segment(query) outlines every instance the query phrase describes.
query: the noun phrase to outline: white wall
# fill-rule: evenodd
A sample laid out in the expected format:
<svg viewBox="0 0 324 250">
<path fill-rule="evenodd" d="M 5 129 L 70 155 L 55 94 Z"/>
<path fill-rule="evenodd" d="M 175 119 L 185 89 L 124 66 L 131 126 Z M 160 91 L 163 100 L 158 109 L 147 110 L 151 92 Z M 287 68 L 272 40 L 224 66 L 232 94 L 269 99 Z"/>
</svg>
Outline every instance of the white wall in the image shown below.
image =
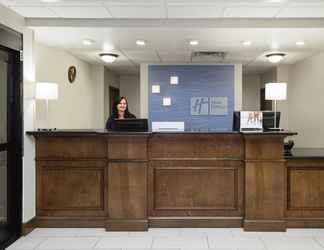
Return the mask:
<svg viewBox="0 0 324 250">
<path fill-rule="evenodd" d="M 91 77 L 97 74 L 96 68 L 94 75 L 92 72 L 93 68 L 90 64 L 83 61 L 62 50 L 51 48 L 36 43 L 36 82 L 56 82 L 59 86 L 59 95 L 58 100 L 53 101 L 49 101 L 49 127 L 61 129 L 82 129 L 103 128 L 103 103 L 98 102 L 103 100 L 100 94 L 103 94 L 103 81 L 98 81 L 98 77 L 95 80 Z M 46 123 L 45 102 L 41 100 L 37 100 L 37 123 L 38 127 L 47 127 Z M 76 66 L 77 74 L 74 83 L 69 83 L 67 74 L 69 66 Z"/>
<path fill-rule="evenodd" d="M 130 112 L 133 113 L 136 117 L 140 117 L 140 81 L 139 76 L 133 75 L 121 75 L 120 78 L 120 92 L 121 96 L 125 96 L 127 99 Z"/>
<path fill-rule="evenodd" d="M 105 87 L 104 94 L 104 108 L 105 118 L 107 119 L 109 116 L 111 112 L 109 105 L 110 103 L 109 86 L 110 86 L 121 89 L 120 88 L 120 75 L 111 70 L 107 68 L 104 68 L 104 89 Z"/>
<path fill-rule="evenodd" d="M 288 104 L 289 112 L 289 126 L 290 130 L 298 132 L 298 135 L 294 137 L 296 147 L 324 147 L 324 100 L 323 96 L 324 90 L 324 72 L 323 68 L 324 62 L 324 52 L 316 55 L 298 63 L 292 66 L 290 71 L 288 88 L 289 98 Z"/>
<path fill-rule="evenodd" d="M 243 96 L 242 100 L 243 106 L 243 110 L 250 111 L 256 110 L 260 110 L 260 90 L 261 82 L 260 75 L 244 75 L 243 78 L 243 87 L 242 96 Z"/>
<path fill-rule="evenodd" d="M 34 54 L 34 35 L 33 31 L 25 27 L 25 19 L 21 16 L 0 4 L 0 24 L 1 24 L 23 34 L 23 56 L 24 60 L 23 69 L 23 81 L 24 95 L 23 99 L 24 121 L 23 154 L 23 223 L 24 223 L 32 219 L 36 214 L 35 191 L 35 150 L 34 139 L 31 137 L 26 135 L 26 131 L 34 130 L 34 111 L 35 103 L 33 98 L 34 94 L 35 69 Z"/>
</svg>

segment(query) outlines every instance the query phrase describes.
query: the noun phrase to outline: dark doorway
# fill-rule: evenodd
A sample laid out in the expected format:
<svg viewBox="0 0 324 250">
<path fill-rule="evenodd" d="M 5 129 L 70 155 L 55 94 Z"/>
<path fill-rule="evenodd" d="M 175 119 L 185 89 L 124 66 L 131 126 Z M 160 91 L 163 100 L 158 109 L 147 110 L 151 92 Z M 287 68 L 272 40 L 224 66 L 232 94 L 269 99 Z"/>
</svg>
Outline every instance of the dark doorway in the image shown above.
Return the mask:
<svg viewBox="0 0 324 250">
<path fill-rule="evenodd" d="M 22 213 L 22 95 L 22 64 L 20 60 L 20 51 L 3 46 L 1 40 L 6 37 L 1 36 L 0 43 L 0 249 L 3 249 L 17 239 L 21 235 Z M 5 41 L 8 44 L 14 37 L 11 32 Z M 0 29 L 1 33 L 4 31 Z"/>
<path fill-rule="evenodd" d="M 265 88 L 262 88 L 260 91 L 260 107 L 261 111 L 271 111 L 272 109 L 272 101 L 270 100 L 266 100 L 265 97 Z"/>
<path fill-rule="evenodd" d="M 120 92 L 119 88 L 114 87 L 110 86 L 109 87 L 109 110 L 111 115 L 112 109 L 114 102 L 118 100 L 120 96 Z"/>
</svg>

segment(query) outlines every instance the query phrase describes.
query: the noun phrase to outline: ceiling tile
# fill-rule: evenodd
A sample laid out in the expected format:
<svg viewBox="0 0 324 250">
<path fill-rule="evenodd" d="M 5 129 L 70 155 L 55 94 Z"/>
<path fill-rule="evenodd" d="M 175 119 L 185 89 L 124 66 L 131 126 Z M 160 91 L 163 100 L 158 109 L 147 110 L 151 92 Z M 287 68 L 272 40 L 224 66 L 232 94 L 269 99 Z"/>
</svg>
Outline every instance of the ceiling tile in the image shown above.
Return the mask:
<svg viewBox="0 0 324 250">
<path fill-rule="evenodd" d="M 172 62 L 186 62 L 186 63 L 191 61 L 191 52 L 185 53 L 181 53 L 163 52 L 159 52 L 159 55 L 163 63 Z"/>
<path fill-rule="evenodd" d="M 15 6 L 10 8 L 13 10 L 24 17 L 37 18 L 41 18 L 54 17 L 58 17 L 55 12 L 54 12 L 46 7 L 41 7 L 33 6 L 35 7 L 25 6 Z"/>
<path fill-rule="evenodd" d="M 229 7 L 225 9 L 224 13 L 224 17 L 231 18 L 268 18 L 273 17 L 277 14 L 280 9 L 280 7 L 263 7 L 242 6 L 238 7 Z"/>
<path fill-rule="evenodd" d="M 66 6 L 62 6 L 58 7 L 50 7 L 50 9 L 54 11 L 56 13 L 61 17 L 66 18 L 110 18 L 111 16 L 107 10 L 103 7 L 87 6 L 88 7 Z"/>
<path fill-rule="evenodd" d="M 318 5 L 314 6 L 306 5 L 299 5 L 297 6 L 291 6 L 284 9 L 277 15 L 277 17 L 282 18 L 295 18 L 293 17 L 302 18 L 309 18 L 324 17 L 324 5 Z"/>
<path fill-rule="evenodd" d="M 181 6 L 169 5 L 167 9 L 168 17 L 171 18 L 216 18 L 221 16 L 223 11 L 223 7 L 219 6 L 212 5 L 208 6 Z"/>
<path fill-rule="evenodd" d="M 139 51 L 131 50 L 123 50 L 124 54 L 132 60 L 140 63 L 143 62 L 160 62 L 160 59 L 155 51 L 149 50 L 137 50 Z"/>
<path fill-rule="evenodd" d="M 113 5 L 109 6 L 108 4 L 108 7 L 109 11 L 114 18 L 165 18 L 165 10 L 163 6 L 153 5 L 142 5 L 136 6 L 138 5 L 129 6 Z"/>
</svg>

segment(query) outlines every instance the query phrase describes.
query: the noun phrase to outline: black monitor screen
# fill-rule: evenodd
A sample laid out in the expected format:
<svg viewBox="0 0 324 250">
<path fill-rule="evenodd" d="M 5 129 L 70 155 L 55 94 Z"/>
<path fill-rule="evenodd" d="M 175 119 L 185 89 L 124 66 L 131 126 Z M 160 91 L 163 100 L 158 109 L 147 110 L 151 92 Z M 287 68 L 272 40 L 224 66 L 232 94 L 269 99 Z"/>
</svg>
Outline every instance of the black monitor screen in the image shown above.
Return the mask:
<svg viewBox="0 0 324 250">
<path fill-rule="evenodd" d="M 234 111 L 233 114 L 233 131 L 240 131 L 240 111 Z"/>
<path fill-rule="evenodd" d="M 133 132 L 147 132 L 148 130 L 148 120 L 146 119 L 115 119 L 114 122 L 114 131 L 121 131 L 128 132 L 126 131 Z"/>
<path fill-rule="evenodd" d="M 263 111 L 263 129 L 266 130 L 270 128 L 274 128 L 274 116 L 275 112 L 271 111 Z M 276 127 L 279 128 L 280 118 L 280 112 L 276 112 Z"/>
</svg>

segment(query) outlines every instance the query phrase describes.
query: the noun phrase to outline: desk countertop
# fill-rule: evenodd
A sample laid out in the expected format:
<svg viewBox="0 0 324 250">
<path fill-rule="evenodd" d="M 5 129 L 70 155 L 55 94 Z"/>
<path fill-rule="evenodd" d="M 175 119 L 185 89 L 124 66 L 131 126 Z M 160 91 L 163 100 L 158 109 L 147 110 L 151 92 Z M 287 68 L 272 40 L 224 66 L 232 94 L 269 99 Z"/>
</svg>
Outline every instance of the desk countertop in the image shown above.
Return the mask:
<svg viewBox="0 0 324 250">
<path fill-rule="evenodd" d="M 324 159 L 324 148 L 296 148 L 292 149 L 292 154 L 288 156 L 285 156 L 286 159 Z"/>
<path fill-rule="evenodd" d="M 84 136 L 101 135 L 109 134 L 110 135 L 120 135 L 118 134 L 127 135 L 140 135 L 163 134 L 233 134 L 256 135 L 281 135 L 288 136 L 295 135 L 298 134 L 293 132 L 287 131 L 281 131 L 275 132 L 277 131 L 259 132 L 243 132 L 228 130 L 222 130 L 208 129 L 196 130 L 176 131 L 172 131 L 154 132 L 150 131 L 146 132 L 126 132 L 110 131 L 103 129 L 66 129 L 60 130 L 54 129 L 56 130 L 47 130 L 27 131 L 26 134 L 36 136 L 67 136 L 72 135 L 70 136 L 80 135 Z"/>
</svg>

